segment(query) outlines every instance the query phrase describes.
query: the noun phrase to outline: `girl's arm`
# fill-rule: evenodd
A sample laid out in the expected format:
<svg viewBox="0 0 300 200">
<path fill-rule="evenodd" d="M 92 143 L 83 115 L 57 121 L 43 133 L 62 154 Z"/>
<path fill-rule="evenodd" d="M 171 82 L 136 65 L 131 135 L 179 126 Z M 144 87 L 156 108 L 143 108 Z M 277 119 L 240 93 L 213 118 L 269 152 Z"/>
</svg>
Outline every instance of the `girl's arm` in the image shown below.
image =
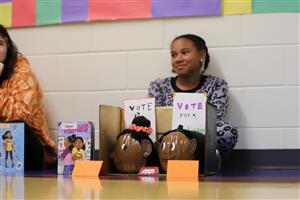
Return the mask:
<svg viewBox="0 0 300 200">
<path fill-rule="evenodd" d="M 217 119 L 220 120 L 224 120 L 227 111 L 228 97 L 228 85 L 226 81 L 221 79 L 219 79 L 215 84 L 213 87 L 213 91 L 211 96 L 210 97 L 210 103 L 216 107 L 217 109 Z"/>
<path fill-rule="evenodd" d="M 154 97 L 155 99 L 155 105 L 158 106 L 167 106 L 164 104 L 166 104 L 165 100 L 165 96 L 163 88 L 161 84 L 161 80 L 159 79 L 156 80 L 151 82 L 150 82 L 148 90 L 148 97 Z"/>
<path fill-rule="evenodd" d="M 14 140 L 12 143 L 12 147 L 14 151 L 15 153 L 16 151 L 16 147 L 15 149 Z"/>
<path fill-rule="evenodd" d="M 0 90 L 0 118 L 5 121 L 21 119 L 26 121 L 32 113 L 31 111 L 33 110 L 35 96 L 38 89 L 37 82 L 29 67 L 28 61 L 24 58 L 20 58 L 20 60 L 17 65 L 14 73 L 8 82 L 8 84 L 2 84 L 2 88 Z"/>
<path fill-rule="evenodd" d="M 65 149 L 64 149 L 63 153 L 61 155 L 61 159 L 65 159 L 65 158 L 69 152 L 67 148 Z"/>
<path fill-rule="evenodd" d="M 2 145 L 4 150 L 6 150 L 6 142 L 3 142 Z"/>
<path fill-rule="evenodd" d="M 74 161 L 78 159 L 78 158 L 75 147 L 73 147 L 72 152 L 72 160 Z"/>
</svg>

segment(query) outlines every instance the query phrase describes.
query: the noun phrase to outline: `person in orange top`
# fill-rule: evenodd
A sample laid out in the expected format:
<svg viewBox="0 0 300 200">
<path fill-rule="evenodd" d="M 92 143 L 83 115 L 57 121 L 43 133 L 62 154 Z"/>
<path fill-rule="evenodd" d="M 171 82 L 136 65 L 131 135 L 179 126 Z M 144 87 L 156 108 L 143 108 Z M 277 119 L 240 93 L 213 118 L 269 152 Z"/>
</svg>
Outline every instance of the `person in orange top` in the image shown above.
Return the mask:
<svg viewBox="0 0 300 200">
<path fill-rule="evenodd" d="M 37 161 L 42 160 L 43 164 L 48 164 L 55 161 L 56 155 L 56 146 L 54 142 L 50 137 L 47 125 L 43 103 L 43 97 L 41 89 L 35 76 L 31 70 L 27 59 L 20 53 L 18 51 L 17 47 L 11 39 L 6 29 L 0 24 L 0 122 L 8 122 L 17 120 L 24 122 L 26 126 L 25 131 L 25 171 L 26 169 L 26 162 L 28 166 L 33 166 Z M 42 155 L 37 157 L 42 158 L 41 159 L 33 158 L 40 153 Z"/>
</svg>

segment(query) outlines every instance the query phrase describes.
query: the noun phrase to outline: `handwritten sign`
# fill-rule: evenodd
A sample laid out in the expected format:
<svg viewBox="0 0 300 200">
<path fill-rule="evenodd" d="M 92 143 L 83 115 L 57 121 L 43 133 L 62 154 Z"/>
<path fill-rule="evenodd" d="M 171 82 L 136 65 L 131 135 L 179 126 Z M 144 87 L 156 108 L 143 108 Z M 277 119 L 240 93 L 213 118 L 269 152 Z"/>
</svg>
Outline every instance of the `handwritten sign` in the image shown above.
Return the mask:
<svg viewBox="0 0 300 200">
<path fill-rule="evenodd" d="M 155 106 L 155 99 L 153 98 L 142 98 L 138 99 L 127 99 L 123 100 L 124 116 L 125 126 L 126 128 L 131 124 L 133 119 L 138 116 L 143 116 L 150 120 L 153 131 L 149 136 L 152 140 L 154 143 L 156 140 L 156 135 Z"/>
<path fill-rule="evenodd" d="M 206 120 L 206 102 L 207 98 L 204 94 L 194 93 L 175 93 L 174 95 L 173 110 L 172 125 L 172 129 L 176 129 L 180 124 L 183 125 L 183 128 L 188 130 L 195 131 L 205 134 Z"/>
</svg>

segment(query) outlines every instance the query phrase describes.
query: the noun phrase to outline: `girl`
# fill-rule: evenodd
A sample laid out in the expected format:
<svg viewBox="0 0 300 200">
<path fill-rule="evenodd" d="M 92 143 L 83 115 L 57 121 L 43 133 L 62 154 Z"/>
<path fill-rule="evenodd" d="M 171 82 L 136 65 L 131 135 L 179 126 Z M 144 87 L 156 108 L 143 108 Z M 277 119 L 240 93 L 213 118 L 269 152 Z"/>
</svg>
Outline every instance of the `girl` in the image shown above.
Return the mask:
<svg viewBox="0 0 300 200">
<path fill-rule="evenodd" d="M 78 136 L 79 137 L 76 137 L 73 149 L 72 150 L 72 158 L 74 161 L 77 160 L 82 160 L 86 159 L 84 157 L 84 149 L 85 151 L 84 141 L 82 137 Z"/>
<path fill-rule="evenodd" d="M 216 107 L 217 111 L 217 148 L 221 155 L 222 159 L 225 159 L 233 149 L 237 141 L 238 135 L 237 130 L 235 127 L 224 121 L 227 109 L 228 95 L 227 96 L 228 89 L 227 82 L 220 78 L 209 75 L 205 75 L 205 72 L 208 67 L 210 59 L 206 42 L 199 36 L 191 34 L 187 34 L 176 37 L 172 42 L 170 48 L 171 54 L 172 71 L 177 75 L 174 77 L 168 77 L 164 79 L 158 79 L 150 83 L 150 86 L 148 90 L 148 97 L 155 97 L 156 106 L 173 106 L 173 93 L 176 92 L 203 93 L 206 95 L 209 103 Z"/>
<path fill-rule="evenodd" d="M 65 175 L 70 175 L 73 170 L 74 166 L 74 162 L 72 158 L 72 154 L 71 153 L 74 146 L 74 142 L 76 137 L 74 133 L 73 135 L 67 137 L 64 141 L 65 148 L 62 154 L 61 155 L 61 159 L 64 160 L 64 164 L 63 173 Z"/>
</svg>

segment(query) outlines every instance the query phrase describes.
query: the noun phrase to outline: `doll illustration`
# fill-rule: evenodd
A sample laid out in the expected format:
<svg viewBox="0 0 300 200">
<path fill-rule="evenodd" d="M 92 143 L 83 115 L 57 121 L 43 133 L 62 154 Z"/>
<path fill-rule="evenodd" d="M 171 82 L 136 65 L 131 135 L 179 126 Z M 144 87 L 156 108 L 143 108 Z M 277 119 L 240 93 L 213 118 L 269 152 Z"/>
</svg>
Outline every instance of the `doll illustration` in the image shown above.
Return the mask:
<svg viewBox="0 0 300 200">
<path fill-rule="evenodd" d="M 74 147 L 72 149 L 72 157 L 73 161 L 78 160 L 84 160 L 85 158 L 84 153 L 85 147 L 83 138 L 79 136 L 80 137 L 76 137 L 74 144 Z"/>
<path fill-rule="evenodd" d="M 74 143 L 76 138 L 75 134 L 73 134 L 64 139 L 64 144 L 65 148 L 62 154 L 61 155 L 61 159 L 64 160 L 64 164 L 63 173 L 65 175 L 70 175 L 73 170 L 74 166 L 74 162 L 72 158 L 72 150 L 74 147 Z"/>
<path fill-rule="evenodd" d="M 5 152 L 5 168 L 8 168 L 8 160 L 10 156 L 11 165 L 11 168 L 14 168 L 14 162 L 13 155 L 13 151 L 16 152 L 16 150 L 13 139 L 11 132 L 12 131 L 6 131 L 2 136 L 3 144 L 3 148 Z"/>
</svg>

